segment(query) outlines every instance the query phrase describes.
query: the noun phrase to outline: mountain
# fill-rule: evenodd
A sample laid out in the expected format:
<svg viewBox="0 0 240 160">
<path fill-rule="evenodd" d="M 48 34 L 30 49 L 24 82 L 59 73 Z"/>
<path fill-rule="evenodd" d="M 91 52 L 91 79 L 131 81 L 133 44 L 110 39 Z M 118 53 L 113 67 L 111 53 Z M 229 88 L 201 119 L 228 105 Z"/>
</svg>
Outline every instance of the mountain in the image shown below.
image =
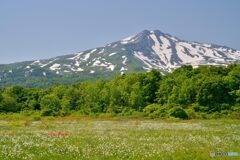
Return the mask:
<svg viewBox="0 0 240 160">
<path fill-rule="evenodd" d="M 70 84 L 68 83 L 84 80 L 95 80 L 99 78 L 106 79 L 118 74 L 147 71 L 155 68 L 160 70 L 163 72 L 169 72 L 184 64 L 189 64 L 195 67 L 202 65 L 226 65 L 230 63 L 240 63 L 240 51 L 228 47 L 211 44 L 206 44 L 195 42 L 188 42 L 157 30 L 151 31 L 145 30 L 137 34 L 116 42 L 110 43 L 102 47 L 95 48 L 74 54 L 66 55 L 44 60 L 29 61 L 4 65 L 0 65 L 0 86 L 20 84 L 33 87 L 41 83 L 40 87 L 57 83 Z"/>
</svg>

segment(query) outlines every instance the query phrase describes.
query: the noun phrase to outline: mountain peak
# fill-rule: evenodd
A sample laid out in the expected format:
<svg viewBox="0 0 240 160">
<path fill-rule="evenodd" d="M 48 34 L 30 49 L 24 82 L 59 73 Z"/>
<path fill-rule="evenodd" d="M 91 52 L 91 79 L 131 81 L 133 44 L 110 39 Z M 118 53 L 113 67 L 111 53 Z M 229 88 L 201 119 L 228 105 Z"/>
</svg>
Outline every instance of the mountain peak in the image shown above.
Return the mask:
<svg viewBox="0 0 240 160">
<path fill-rule="evenodd" d="M 159 30 L 144 30 L 142 31 L 136 35 L 140 35 L 149 36 L 151 34 L 164 35 L 164 33 Z"/>
<path fill-rule="evenodd" d="M 138 34 L 142 34 L 146 35 L 150 34 L 151 31 L 147 30 L 144 30 L 142 31 Z"/>
<path fill-rule="evenodd" d="M 149 32 L 152 32 L 150 33 L 160 34 L 164 34 L 162 31 L 158 30 L 153 30 Z"/>
</svg>

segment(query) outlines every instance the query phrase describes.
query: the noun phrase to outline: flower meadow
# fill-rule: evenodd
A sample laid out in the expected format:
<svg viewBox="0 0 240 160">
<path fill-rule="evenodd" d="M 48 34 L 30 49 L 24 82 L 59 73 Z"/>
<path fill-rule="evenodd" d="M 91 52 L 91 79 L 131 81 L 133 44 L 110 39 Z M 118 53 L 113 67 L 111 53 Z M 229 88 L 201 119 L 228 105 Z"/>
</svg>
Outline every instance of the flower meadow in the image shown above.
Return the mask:
<svg viewBox="0 0 240 160">
<path fill-rule="evenodd" d="M 142 160 L 149 159 L 153 160 L 158 159 L 180 159 L 199 159 L 204 160 L 214 158 L 210 157 L 210 152 L 236 152 L 240 153 L 240 125 L 239 120 L 189 120 L 185 121 L 181 120 L 177 121 L 149 120 L 130 119 L 118 120 L 81 119 L 78 120 L 63 120 L 55 119 L 49 120 L 32 121 L 28 120 L 0 121 L 0 160 L 19 160 L 23 159 L 30 160 L 76 160 L 106 160 L 116 159 L 123 160 Z M 238 155 L 237 157 L 216 157 L 223 158 L 240 159 Z"/>
</svg>

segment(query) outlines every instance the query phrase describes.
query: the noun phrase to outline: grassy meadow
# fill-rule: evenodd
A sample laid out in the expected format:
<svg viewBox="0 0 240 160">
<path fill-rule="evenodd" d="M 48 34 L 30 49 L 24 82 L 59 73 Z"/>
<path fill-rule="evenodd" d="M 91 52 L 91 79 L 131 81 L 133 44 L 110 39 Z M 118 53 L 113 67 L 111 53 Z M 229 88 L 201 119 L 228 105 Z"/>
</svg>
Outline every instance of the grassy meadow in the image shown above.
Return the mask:
<svg viewBox="0 0 240 160">
<path fill-rule="evenodd" d="M 67 117 L 63 118 L 45 118 L 35 121 L 29 119 L 9 120 L 0 120 L 0 160 L 16 160 L 20 159 L 33 160 L 72 160 L 76 159 L 81 160 L 108 160 L 112 159 L 133 160 L 143 160 L 148 159 L 153 160 L 157 159 L 176 160 L 192 160 L 197 159 L 201 160 L 212 159 L 239 159 L 239 156 L 233 157 L 221 156 L 223 157 L 210 157 L 210 152 L 236 152 L 240 153 L 240 124 L 239 120 L 226 120 L 222 119 L 216 120 L 159 120 L 110 118 L 106 119 L 100 118 L 78 118 Z"/>
</svg>

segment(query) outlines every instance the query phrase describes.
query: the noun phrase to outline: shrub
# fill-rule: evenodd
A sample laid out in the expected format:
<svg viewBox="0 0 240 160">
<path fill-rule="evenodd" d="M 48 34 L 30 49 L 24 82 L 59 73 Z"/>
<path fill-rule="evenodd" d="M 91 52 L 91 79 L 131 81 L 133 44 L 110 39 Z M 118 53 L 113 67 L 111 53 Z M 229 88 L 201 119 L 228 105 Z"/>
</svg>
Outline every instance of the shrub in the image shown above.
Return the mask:
<svg viewBox="0 0 240 160">
<path fill-rule="evenodd" d="M 193 103 L 195 104 L 192 104 L 190 108 L 191 108 L 196 112 L 206 112 L 207 111 L 207 107 L 202 106 L 197 103 Z"/>
<path fill-rule="evenodd" d="M 42 109 L 41 114 L 41 116 L 53 116 L 54 115 L 52 110 L 50 109 L 45 108 L 47 109 Z"/>
<path fill-rule="evenodd" d="M 144 114 L 147 116 L 148 116 L 156 111 L 160 108 L 160 105 L 156 104 L 151 104 L 147 106 L 143 109 Z"/>
<path fill-rule="evenodd" d="M 215 113 L 211 113 L 209 117 L 209 118 L 214 119 L 218 119 L 223 117 L 223 115 L 219 112 L 213 112 Z"/>
<path fill-rule="evenodd" d="M 120 113 L 117 115 L 124 116 L 128 116 L 132 115 L 135 110 L 134 109 L 124 108 L 121 113 Z"/>
<path fill-rule="evenodd" d="M 175 107 L 169 110 L 169 115 L 176 118 L 187 119 L 190 117 L 188 115 L 185 111 L 185 110 L 180 107 Z"/>
<path fill-rule="evenodd" d="M 238 104 L 232 107 L 232 111 L 236 112 L 240 112 L 240 104 Z"/>
<path fill-rule="evenodd" d="M 40 115 L 36 115 L 32 117 L 33 121 L 40 121 L 41 120 L 41 116 Z"/>
<path fill-rule="evenodd" d="M 233 112 L 229 114 L 228 117 L 228 118 L 235 119 L 240 119 L 240 112 Z"/>
<path fill-rule="evenodd" d="M 187 113 L 190 119 L 191 118 L 192 119 L 193 118 L 197 118 L 196 111 L 195 113 L 194 109 L 190 108 L 188 110 L 187 108 Z"/>
<path fill-rule="evenodd" d="M 114 105 L 110 105 L 107 107 L 107 111 L 106 112 L 108 113 L 119 114 L 123 111 L 125 107 L 124 106 Z"/>
<path fill-rule="evenodd" d="M 42 115 L 45 116 L 54 116 L 59 115 L 60 105 L 60 101 L 56 95 L 52 94 L 48 95 L 46 95 L 42 98 L 40 103 L 41 105 Z"/>
<path fill-rule="evenodd" d="M 167 107 L 166 106 L 162 106 L 158 104 L 152 104 L 148 105 L 147 107 L 145 107 L 143 111 L 145 116 L 147 116 L 153 118 L 166 118 L 167 116 L 167 111 L 166 113 L 167 109 Z"/>
</svg>

